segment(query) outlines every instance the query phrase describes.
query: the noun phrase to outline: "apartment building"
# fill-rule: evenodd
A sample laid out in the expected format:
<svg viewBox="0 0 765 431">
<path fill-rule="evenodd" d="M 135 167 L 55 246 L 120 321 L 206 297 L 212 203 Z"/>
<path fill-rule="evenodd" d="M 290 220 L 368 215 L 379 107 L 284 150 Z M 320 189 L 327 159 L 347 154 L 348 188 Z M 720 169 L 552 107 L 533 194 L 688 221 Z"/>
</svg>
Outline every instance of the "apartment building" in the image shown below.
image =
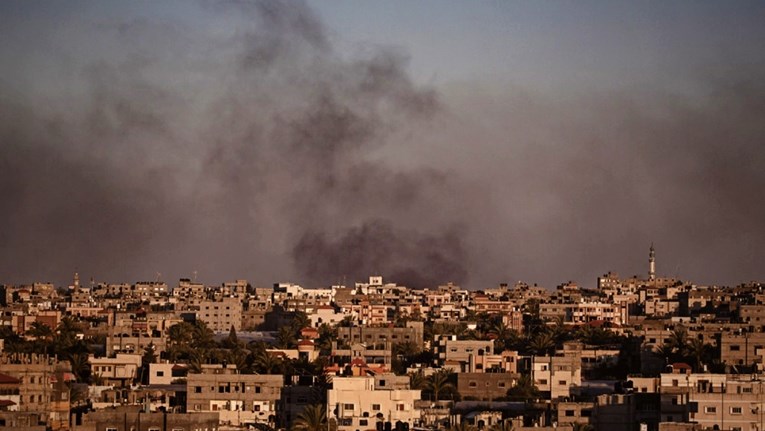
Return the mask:
<svg viewBox="0 0 765 431">
<path fill-rule="evenodd" d="M 532 359 L 532 377 L 536 386 L 541 392 L 549 394 L 549 398 L 553 400 L 570 396 L 572 390 L 581 386 L 581 358 L 575 354 L 570 356 L 534 356 Z"/>
<path fill-rule="evenodd" d="M 187 375 L 187 412 L 219 412 L 221 422 L 229 422 L 233 425 L 264 423 L 274 426 L 276 422 L 276 410 L 284 382 L 284 375 L 238 374 L 235 365 L 203 365 L 201 373 Z"/>
<path fill-rule="evenodd" d="M 453 336 L 439 336 L 436 346 L 439 362 L 458 362 L 466 365 L 472 358 L 494 353 L 494 340 L 458 340 Z M 483 369 L 483 364 L 475 366 L 479 370 Z"/>
<path fill-rule="evenodd" d="M 123 387 L 131 385 L 133 380 L 139 378 L 138 371 L 141 366 L 142 354 L 129 354 L 119 353 L 112 357 L 97 357 L 91 354 L 88 359 L 91 366 L 92 374 L 102 379 L 108 384 L 113 384 Z"/>
<path fill-rule="evenodd" d="M 502 398 L 506 396 L 508 389 L 514 386 L 520 377 L 518 373 L 477 373 L 463 372 L 457 374 L 457 389 L 464 400 L 472 400 L 489 401 Z"/>
<path fill-rule="evenodd" d="M 220 333 L 229 331 L 233 327 L 237 332 L 242 330 L 242 304 L 241 299 L 228 297 L 218 301 L 201 301 L 199 307 L 197 314 L 197 319 L 203 321 L 212 331 Z"/>
<path fill-rule="evenodd" d="M 408 389 L 408 377 L 385 374 L 377 376 L 345 377 L 337 377 L 333 379 L 333 387 L 328 392 L 328 404 L 329 418 L 337 420 L 339 431 L 354 431 L 358 429 L 375 429 L 378 422 L 390 422 L 395 429 L 395 422 L 400 422 L 412 425 L 418 424 L 420 419 L 420 410 L 415 407 L 415 402 L 421 400 L 421 391 Z"/>
<path fill-rule="evenodd" d="M 403 327 L 377 326 L 364 326 L 342 327 L 337 328 L 338 332 L 338 339 L 341 344 L 350 344 L 355 342 L 364 343 L 371 345 L 383 344 L 387 342 L 396 343 L 404 343 L 409 342 L 413 343 L 417 346 L 422 346 L 423 342 L 424 324 L 418 321 L 410 321 Z"/>
<path fill-rule="evenodd" d="M 734 332 L 722 332 L 720 336 L 721 347 L 720 352 L 722 362 L 731 365 L 748 367 L 753 366 L 762 367 L 763 363 L 763 356 L 765 353 L 765 333 L 761 332 L 753 332 L 738 331 Z"/>
<path fill-rule="evenodd" d="M 69 391 L 67 383 L 73 379 L 68 362 L 59 363 L 55 358 L 46 355 L 30 354 L 1 354 L 0 359 L 0 373 L 18 381 L 18 402 L 14 410 L 25 414 L 6 418 L 10 421 L 32 425 L 45 424 L 56 429 L 62 429 L 63 424 L 68 424 L 69 405 Z M 9 396 L 15 401 L 16 390 L 14 381 L 7 379 L 6 384 L 6 391 L 10 392 Z"/>
</svg>

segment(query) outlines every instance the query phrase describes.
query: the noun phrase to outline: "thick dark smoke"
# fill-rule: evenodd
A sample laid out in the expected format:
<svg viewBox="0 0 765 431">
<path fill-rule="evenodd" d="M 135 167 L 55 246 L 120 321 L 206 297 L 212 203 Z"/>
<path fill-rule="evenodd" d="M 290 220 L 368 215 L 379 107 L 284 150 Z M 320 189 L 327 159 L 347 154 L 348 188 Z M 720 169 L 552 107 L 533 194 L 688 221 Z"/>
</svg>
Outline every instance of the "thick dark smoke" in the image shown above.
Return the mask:
<svg viewBox="0 0 765 431">
<path fill-rule="evenodd" d="M 215 280 L 246 276 L 268 282 L 297 277 L 312 284 L 326 284 L 347 276 L 351 281 L 381 270 L 401 284 L 432 285 L 444 280 L 465 281 L 465 247 L 456 232 L 457 218 L 427 215 L 433 197 L 449 192 L 449 182 L 441 172 L 428 169 L 401 171 L 373 158 L 373 152 L 418 123 L 426 122 L 439 110 L 434 92 L 415 87 L 405 73 L 406 58 L 393 51 L 377 50 L 366 58 L 342 59 L 331 49 L 322 26 L 303 3 L 261 2 L 214 3 L 201 9 L 217 25 L 224 24 L 232 30 L 216 35 L 175 22 L 135 18 L 96 23 L 73 19 L 81 28 L 73 38 L 95 51 L 84 55 L 69 46 L 51 62 L 65 70 L 50 77 L 53 95 L 33 96 L 37 81 L 22 89 L 21 101 L 3 98 L 2 147 L 3 236 L 0 246 L 4 280 L 61 279 L 77 269 L 112 279 L 153 278 L 155 271 L 187 276 L 195 269 Z M 19 34 L 39 29 L 14 28 Z M 53 100 L 53 106 L 43 106 L 45 99 Z M 11 79 L 3 92 L 11 93 Z M 433 221 L 422 226 L 424 216 Z"/>
<path fill-rule="evenodd" d="M 415 85 L 406 73 L 407 57 L 394 49 L 371 49 L 361 56 L 343 57 L 312 10 L 296 2 L 208 2 L 175 12 L 139 13 L 125 6 L 113 15 L 92 12 L 100 2 L 41 8 L 24 3 L 4 4 L 0 23 L 0 282 L 65 281 L 73 271 L 105 281 L 187 277 L 195 270 L 206 283 L 242 277 L 260 284 L 292 280 L 311 286 L 362 279 L 374 273 L 410 286 L 430 286 L 451 281 L 478 288 L 519 279 L 551 285 L 571 278 L 590 286 L 598 274 L 612 269 L 628 275 L 644 272 L 648 244 L 657 243 L 660 274 L 726 284 L 762 277 L 765 201 L 761 197 L 765 175 L 760 165 L 765 158 L 765 91 L 756 66 L 717 68 L 690 80 L 704 90 L 690 98 L 641 90 L 639 94 L 594 91 L 553 99 L 517 88 L 485 91 L 467 85 L 436 90 Z"/>
</svg>

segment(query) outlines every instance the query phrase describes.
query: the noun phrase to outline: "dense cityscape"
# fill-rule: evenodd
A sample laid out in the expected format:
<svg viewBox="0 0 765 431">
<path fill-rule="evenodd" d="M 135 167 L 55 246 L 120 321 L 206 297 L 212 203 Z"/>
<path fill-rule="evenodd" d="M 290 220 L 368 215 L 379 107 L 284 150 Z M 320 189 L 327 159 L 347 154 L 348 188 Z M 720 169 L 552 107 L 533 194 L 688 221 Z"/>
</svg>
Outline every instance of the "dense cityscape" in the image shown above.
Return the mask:
<svg viewBox="0 0 765 431">
<path fill-rule="evenodd" d="M 184 278 L 172 287 L 160 280 L 117 284 L 82 281 L 76 272 L 69 287 L 43 283 L 3 286 L 0 370 L 0 429 L 112 431 L 278 429 L 299 431 L 514 430 L 762 430 L 765 341 L 765 291 L 756 281 L 732 287 L 702 286 L 657 274 L 655 249 L 650 247 L 646 276 L 621 277 L 611 271 L 598 278 L 595 289 L 568 282 L 551 289 L 519 282 L 471 292 L 451 283 L 417 290 L 387 282 L 377 274 L 350 286 L 307 288 L 285 282 L 264 289 L 239 280 L 212 286 Z"/>
</svg>

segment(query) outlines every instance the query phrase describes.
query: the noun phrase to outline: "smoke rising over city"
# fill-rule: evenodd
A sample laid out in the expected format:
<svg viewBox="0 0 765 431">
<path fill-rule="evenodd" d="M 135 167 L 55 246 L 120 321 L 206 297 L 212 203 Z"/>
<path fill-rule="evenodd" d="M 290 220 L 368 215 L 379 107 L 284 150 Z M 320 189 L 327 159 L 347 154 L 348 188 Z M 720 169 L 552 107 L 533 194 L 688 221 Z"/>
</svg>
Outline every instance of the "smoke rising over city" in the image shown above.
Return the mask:
<svg viewBox="0 0 765 431">
<path fill-rule="evenodd" d="M 729 60 L 694 68 L 686 77 L 693 94 L 659 88 L 581 88 L 556 96 L 519 84 L 500 88 L 479 83 L 422 84 L 410 75 L 406 47 L 371 46 L 350 54 L 337 47 L 333 32 L 307 4 L 264 1 L 184 4 L 175 11 L 154 3 L 109 14 L 108 5 L 84 2 L 45 8 L 17 3 L 2 5 L 0 25 L 0 226 L 0 282 L 66 281 L 72 272 L 104 281 L 189 277 L 195 270 L 207 283 L 243 277 L 258 285 L 291 280 L 310 287 L 360 280 L 373 273 L 418 288 L 452 281 L 474 289 L 521 280 L 551 285 L 571 279 L 590 286 L 603 271 L 644 274 L 649 243 L 656 243 L 659 274 L 708 283 L 736 283 L 764 277 L 761 245 L 765 237 L 765 201 L 760 197 L 765 186 L 765 106 L 764 63 Z"/>
</svg>

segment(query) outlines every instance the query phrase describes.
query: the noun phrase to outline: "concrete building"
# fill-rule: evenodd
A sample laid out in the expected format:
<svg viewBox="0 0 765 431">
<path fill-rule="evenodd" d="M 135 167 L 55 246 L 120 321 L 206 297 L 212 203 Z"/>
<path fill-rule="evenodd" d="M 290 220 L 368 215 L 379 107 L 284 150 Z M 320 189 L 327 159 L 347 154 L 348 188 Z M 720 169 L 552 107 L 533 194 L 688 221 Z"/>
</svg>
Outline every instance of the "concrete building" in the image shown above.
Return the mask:
<svg viewBox="0 0 765 431">
<path fill-rule="evenodd" d="M 19 381 L 18 392 L 11 386 L 15 386 L 11 380 L 7 380 L 6 391 L 10 393 L 7 396 L 14 400 L 18 397 L 18 402 L 13 411 L 27 414 L 8 417 L 7 420 L 20 424 L 25 422 L 29 425 L 45 424 L 54 429 L 68 429 L 68 416 L 70 404 L 68 383 L 72 380 L 71 369 L 68 363 L 60 363 L 54 358 L 46 355 L 28 354 L 1 354 L 0 359 L 0 373 Z M 24 419 L 34 417 L 35 419 Z"/>
<path fill-rule="evenodd" d="M 333 378 L 333 388 L 328 391 L 328 405 L 329 417 L 337 420 L 339 431 L 352 431 L 364 429 L 375 429 L 378 422 L 390 422 L 395 429 L 395 423 L 399 421 L 413 425 L 418 424 L 420 419 L 420 410 L 415 407 L 415 402 L 421 399 L 421 391 L 408 389 L 408 376 L 383 375 L 376 376 Z"/>
<path fill-rule="evenodd" d="M 123 407 L 107 410 L 90 412 L 83 416 L 82 423 L 74 428 L 78 431 L 204 431 L 213 431 L 219 428 L 219 413 L 211 412 L 178 413 L 144 412 L 137 407 Z"/>
<path fill-rule="evenodd" d="M 233 425 L 264 423 L 274 427 L 276 423 L 276 409 L 284 382 L 284 376 L 278 375 L 238 374 L 235 366 L 229 365 L 203 365 L 203 373 L 187 375 L 187 412 L 219 412 L 221 423 L 229 423 Z"/>
<path fill-rule="evenodd" d="M 348 345 L 354 342 L 366 343 L 367 345 L 382 344 L 387 342 L 396 343 L 402 343 L 409 342 L 413 343 L 417 346 L 422 346 L 423 342 L 424 324 L 418 321 L 411 321 L 406 323 L 406 327 L 372 326 L 364 326 L 342 327 L 338 327 L 338 341 Z"/>
<path fill-rule="evenodd" d="M 576 355 L 570 356 L 534 356 L 532 359 L 532 377 L 536 386 L 541 392 L 549 394 L 550 399 L 554 400 L 570 396 L 572 390 L 581 385 L 581 358 Z"/>
<path fill-rule="evenodd" d="M 232 327 L 238 332 L 242 330 L 242 303 L 240 298 L 224 298 L 220 301 L 201 301 L 199 307 L 197 314 L 197 318 L 202 321 L 213 331 L 217 333 L 229 332 Z"/>
<path fill-rule="evenodd" d="M 122 386 L 128 386 L 132 384 L 133 380 L 139 377 L 138 370 L 141 366 L 142 354 L 118 354 L 114 357 L 97 357 L 91 354 L 87 360 L 91 365 L 92 375 L 101 377 L 107 383 Z"/>
<path fill-rule="evenodd" d="M 457 390 L 464 400 L 470 400 L 489 401 L 502 398 L 506 396 L 508 390 L 515 385 L 521 375 L 514 373 L 457 373 Z"/>
</svg>

